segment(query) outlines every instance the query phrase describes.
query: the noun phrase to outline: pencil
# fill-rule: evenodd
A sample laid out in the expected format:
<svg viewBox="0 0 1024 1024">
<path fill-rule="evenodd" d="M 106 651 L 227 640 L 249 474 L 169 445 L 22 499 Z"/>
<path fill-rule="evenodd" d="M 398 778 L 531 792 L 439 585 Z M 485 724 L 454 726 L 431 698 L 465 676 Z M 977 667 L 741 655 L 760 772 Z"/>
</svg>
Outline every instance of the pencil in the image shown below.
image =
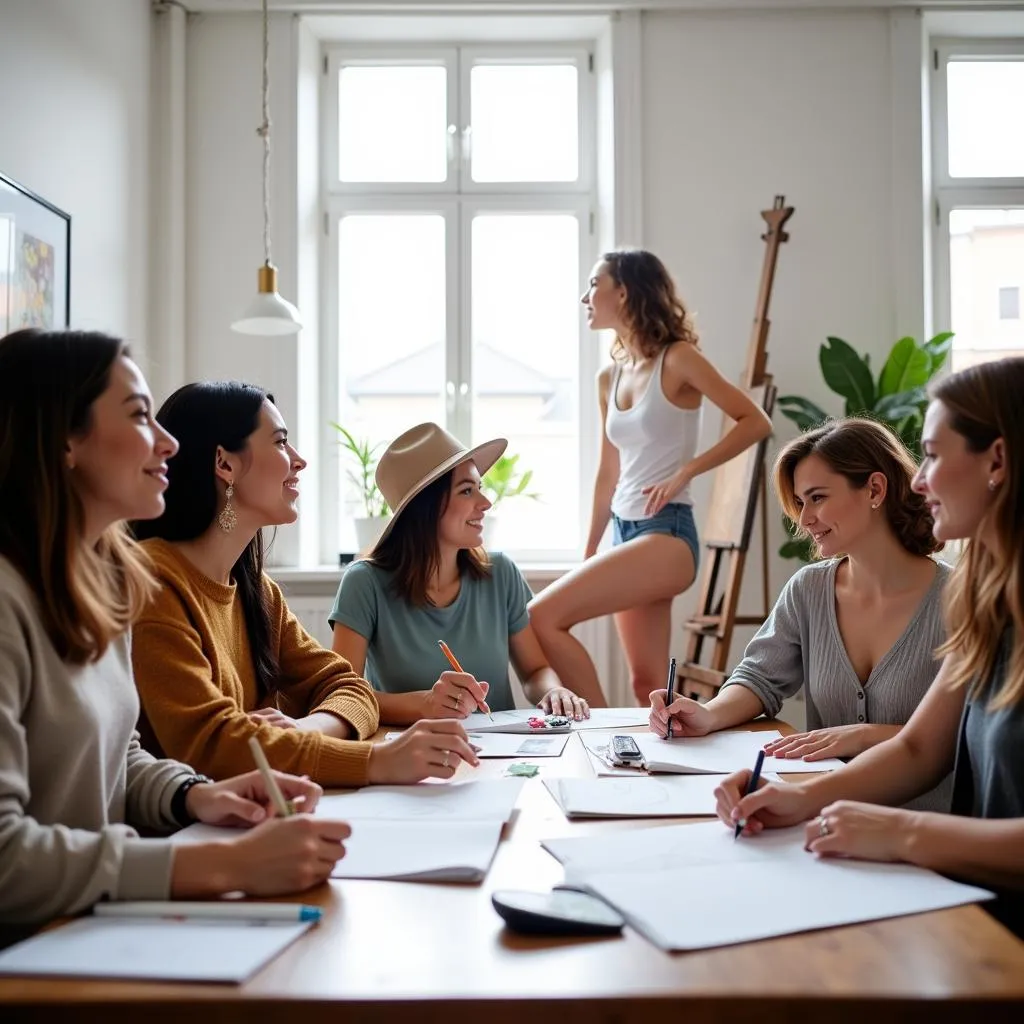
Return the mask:
<svg viewBox="0 0 1024 1024">
<path fill-rule="evenodd" d="M 765 755 L 764 749 L 760 749 L 758 753 L 753 771 L 744 794 L 745 797 L 756 791 L 759 781 Z M 734 839 L 738 838 L 747 824 L 746 818 L 741 818 L 736 824 L 734 834 Z"/>
<path fill-rule="evenodd" d="M 292 816 L 295 812 L 294 806 L 290 802 L 286 801 L 274 777 L 269 764 L 256 736 L 249 737 L 249 746 L 257 766 L 262 776 L 271 799 L 278 813 L 282 818 Z"/>
<path fill-rule="evenodd" d="M 438 644 L 441 650 L 455 671 L 464 674 L 464 670 L 446 643 L 442 640 L 438 640 Z M 487 703 L 482 703 L 481 708 L 488 716 L 491 721 L 493 721 L 493 717 Z"/>
<path fill-rule="evenodd" d="M 673 694 L 676 678 L 676 660 L 673 656 L 670 660 L 668 672 L 666 708 L 673 702 Z M 673 728 L 671 716 L 668 718 L 666 739 L 673 739 Z"/>
</svg>

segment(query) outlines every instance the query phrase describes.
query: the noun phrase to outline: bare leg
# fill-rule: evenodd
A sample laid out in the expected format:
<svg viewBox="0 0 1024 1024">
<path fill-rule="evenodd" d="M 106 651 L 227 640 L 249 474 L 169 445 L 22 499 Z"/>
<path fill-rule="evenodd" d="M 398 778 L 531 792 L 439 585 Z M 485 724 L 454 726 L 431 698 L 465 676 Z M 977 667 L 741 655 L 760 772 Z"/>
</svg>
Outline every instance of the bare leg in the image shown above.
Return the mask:
<svg viewBox="0 0 1024 1024">
<path fill-rule="evenodd" d="M 635 698 L 641 707 L 649 706 L 651 691 L 665 686 L 671 635 L 671 598 L 624 610 L 615 613 L 615 623 L 630 671 L 630 682 Z"/>
<path fill-rule="evenodd" d="M 572 626 L 599 616 L 671 599 L 691 585 L 695 575 L 693 556 L 688 543 L 665 534 L 648 534 L 589 559 L 574 571 L 548 587 L 529 604 L 530 618 L 546 657 L 564 684 L 597 707 L 607 706 L 593 663 L 582 644 L 568 633 Z"/>
</svg>

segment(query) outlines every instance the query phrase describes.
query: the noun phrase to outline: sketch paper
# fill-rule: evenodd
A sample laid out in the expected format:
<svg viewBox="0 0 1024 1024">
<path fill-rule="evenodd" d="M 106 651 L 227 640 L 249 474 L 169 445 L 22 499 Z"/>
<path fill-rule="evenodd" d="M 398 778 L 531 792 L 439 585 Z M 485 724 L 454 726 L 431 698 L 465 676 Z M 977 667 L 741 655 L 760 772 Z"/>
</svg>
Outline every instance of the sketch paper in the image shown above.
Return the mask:
<svg viewBox="0 0 1024 1024">
<path fill-rule="evenodd" d="M 984 889 L 954 882 L 932 872 L 906 864 L 888 864 L 816 857 L 805 851 L 803 864 L 784 857 L 766 873 L 763 867 L 749 862 L 736 865 L 718 865 L 630 875 L 619 872 L 592 875 L 585 887 L 619 910 L 634 928 L 665 951 L 702 949 L 924 912 L 990 899 L 993 894 Z M 740 845 L 755 845 L 761 836 L 745 839 Z M 666 898 L 666 894 L 676 892 L 676 898 Z"/>
<path fill-rule="evenodd" d="M 522 733 L 545 735 L 555 732 L 581 731 L 614 728 L 626 728 L 647 725 L 649 718 L 649 709 L 637 708 L 613 708 L 591 709 L 591 718 L 578 721 L 571 721 L 568 725 L 554 729 L 539 730 L 530 728 L 527 721 L 533 717 L 543 717 L 544 712 L 536 708 L 493 712 L 493 721 L 483 712 L 473 712 L 462 722 L 468 732 L 477 733 L 493 732 L 502 733 Z"/>
<path fill-rule="evenodd" d="M 312 926 L 310 922 L 265 922 L 212 919 L 84 917 L 54 930 L 43 932 L 0 953 L 0 975 L 24 975 L 234 983 L 242 983 Z"/>
<path fill-rule="evenodd" d="M 477 755 L 482 758 L 549 757 L 559 757 L 569 739 L 569 735 L 565 733 L 551 734 L 540 734 L 529 736 L 518 734 L 492 733 L 469 733 L 470 742 L 478 748 Z"/>
<path fill-rule="evenodd" d="M 656 778 L 634 773 L 627 778 L 589 779 L 562 778 L 545 780 L 545 785 L 568 818 L 635 818 L 701 816 L 714 816 L 715 810 L 714 789 L 723 777 L 710 775 L 693 775 Z"/>
<path fill-rule="evenodd" d="M 351 821 L 367 819 L 386 819 L 444 821 L 495 821 L 503 823 L 509 820 L 523 785 L 523 779 L 505 778 L 442 784 L 422 784 L 368 787 L 352 793 L 334 794 L 322 796 L 314 815 Z"/>
</svg>

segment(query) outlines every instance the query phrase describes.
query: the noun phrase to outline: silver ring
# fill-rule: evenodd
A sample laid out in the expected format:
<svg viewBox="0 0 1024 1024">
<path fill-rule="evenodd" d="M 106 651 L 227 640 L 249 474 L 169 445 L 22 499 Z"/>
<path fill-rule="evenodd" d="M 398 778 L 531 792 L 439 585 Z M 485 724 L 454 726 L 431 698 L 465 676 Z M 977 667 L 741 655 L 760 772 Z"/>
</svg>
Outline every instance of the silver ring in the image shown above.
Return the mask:
<svg viewBox="0 0 1024 1024">
<path fill-rule="evenodd" d="M 459 708 L 461 704 L 461 692 L 457 692 L 454 694 L 455 702 L 455 708 Z"/>
<path fill-rule="evenodd" d="M 442 752 L 444 756 L 443 755 L 442 767 L 446 769 L 450 769 L 449 757 L 450 751 L 446 750 Z"/>
<path fill-rule="evenodd" d="M 830 833 L 827 820 L 824 816 L 818 816 L 818 831 L 819 837 L 827 837 Z"/>
</svg>

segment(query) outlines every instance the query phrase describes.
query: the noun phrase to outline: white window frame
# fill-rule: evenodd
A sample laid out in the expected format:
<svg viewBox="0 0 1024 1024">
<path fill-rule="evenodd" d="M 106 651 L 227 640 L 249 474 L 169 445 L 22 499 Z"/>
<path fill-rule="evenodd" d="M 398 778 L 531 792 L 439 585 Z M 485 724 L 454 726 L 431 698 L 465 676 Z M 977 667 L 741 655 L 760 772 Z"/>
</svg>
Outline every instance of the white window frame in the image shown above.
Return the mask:
<svg viewBox="0 0 1024 1024">
<path fill-rule="evenodd" d="M 595 41 L 438 45 L 323 45 L 321 192 L 324 218 L 321 291 L 323 339 L 338 337 L 338 226 L 342 217 L 354 213 L 436 213 L 445 217 L 447 266 L 454 269 L 456 280 L 448 282 L 446 308 L 447 420 L 447 427 L 459 437 L 472 438 L 470 382 L 472 378 L 470 255 L 472 217 L 478 213 L 562 213 L 577 216 L 580 229 L 580 287 L 598 252 Z M 343 65 L 442 63 L 448 66 L 448 123 L 456 125 L 454 154 L 450 151 L 446 182 L 351 183 L 339 181 L 337 75 Z M 473 182 L 470 176 L 469 151 L 461 143 L 469 113 L 469 69 L 475 63 L 568 63 L 578 66 L 579 140 L 578 179 L 573 182 Z M 593 431 L 586 428 L 592 405 L 589 393 L 600 364 L 600 351 L 586 325 L 581 308 L 579 326 L 577 414 L 579 478 L 579 535 L 582 540 L 589 519 L 591 482 L 584 471 L 592 462 Z M 334 458 L 323 458 L 320 469 L 320 561 L 333 564 L 340 549 L 342 510 L 340 502 L 340 462 Z M 339 353 L 336 345 L 319 345 L 319 401 L 332 418 L 339 407 Z M 517 549 L 508 552 L 520 562 L 561 563 L 578 560 L 579 550 Z M 566 302 L 576 302 L 577 295 L 568 295 Z"/>
<path fill-rule="evenodd" d="M 950 212 L 955 209 L 996 209 L 1024 207 L 1024 177 L 991 177 L 979 178 L 951 177 L 949 173 L 948 102 L 946 70 L 949 62 L 957 60 L 1024 60 L 1024 38 L 980 39 L 937 38 L 932 41 L 932 63 L 930 81 L 933 202 L 934 224 L 933 233 L 934 323 L 943 329 L 951 323 L 951 278 L 949 232 L 948 228 Z"/>
</svg>

